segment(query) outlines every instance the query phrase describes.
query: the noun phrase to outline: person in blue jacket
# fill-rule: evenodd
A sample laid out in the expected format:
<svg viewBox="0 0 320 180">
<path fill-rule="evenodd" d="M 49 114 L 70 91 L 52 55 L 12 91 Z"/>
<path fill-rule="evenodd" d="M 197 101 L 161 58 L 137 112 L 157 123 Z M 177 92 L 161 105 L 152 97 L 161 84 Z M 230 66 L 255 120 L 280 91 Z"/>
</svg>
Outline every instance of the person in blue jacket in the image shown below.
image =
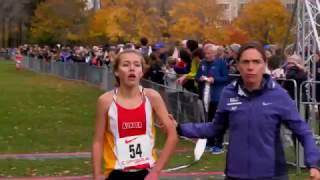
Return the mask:
<svg viewBox="0 0 320 180">
<path fill-rule="evenodd" d="M 310 172 L 310 179 L 315 180 L 320 178 L 320 174 L 318 168 L 320 154 L 313 138 L 312 132 L 306 123 L 300 116 L 294 102 L 283 88 L 272 79 L 269 75 L 265 74 L 266 58 L 263 48 L 259 43 L 245 43 L 240 49 L 237 58 L 237 66 L 240 73 L 241 77 L 225 87 L 222 93 L 216 114 L 214 122 L 177 124 L 177 130 L 179 135 L 191 138 L 209 138 L 222 135 L 229 129 L 229 144 L 227 154 L 227 160 L 225 172 L 226 176 L 225 180 L 288 180 L 288 174 L 284 151 L 280 136 L 280 124 L 284 124 L 289 128 L 302 144 L 304 148 L 304 154 L 305 164 Z"/>
<path fill-rule="evenodd" d="M 209 83 L 210 88 L 209 89 L 209 100 L 207 113 L 207 117 L 208 121 L 214 121 L 214 115 L 218 106 L 219 101 L 222 90 L 227 84 L 228 78 L 228 67 L 226 62 L 222 59 L 218 57 L 218 46 L 211 44 L 207 44 L 204 48 L 205 55 L 205 59 L 201 61 L 195 78 L 198 83 L 199 91 L 200 98 L 205 102 L 205 98 L 204 93 L 206 84 Z M 207 144 L 210 152 L 214 154 L 218 154 L 223 153 L 223 135 L 212 138 L 209 138 Z"/>
</svg>

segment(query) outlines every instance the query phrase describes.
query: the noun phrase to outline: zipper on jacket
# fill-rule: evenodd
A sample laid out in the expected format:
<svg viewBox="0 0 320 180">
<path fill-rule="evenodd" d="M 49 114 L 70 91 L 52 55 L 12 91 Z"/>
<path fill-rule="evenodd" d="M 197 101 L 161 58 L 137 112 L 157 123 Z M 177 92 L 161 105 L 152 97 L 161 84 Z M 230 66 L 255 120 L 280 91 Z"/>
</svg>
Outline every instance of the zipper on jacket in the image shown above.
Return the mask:
<svg viewBox="0 0 320 180">
<path fill-rule="evenodd" d="M 248 176 L 251 177 L 251 161 L 250 154 L 251 154 L 250 152 L 251 148 L 250 144 L 251 134 L 250 132 L 252 117 L 254 117 L 253 114 L 253 100 L 251 96 L 249 94 L 248 100 L 250 110 L 249 108 L 249 110 L 250 114 L 249 112 L 250 117 L 249 115 L 250 118 L 248 118 L 248 155 L 247 153 L 248 157 Z"/>
</svg>

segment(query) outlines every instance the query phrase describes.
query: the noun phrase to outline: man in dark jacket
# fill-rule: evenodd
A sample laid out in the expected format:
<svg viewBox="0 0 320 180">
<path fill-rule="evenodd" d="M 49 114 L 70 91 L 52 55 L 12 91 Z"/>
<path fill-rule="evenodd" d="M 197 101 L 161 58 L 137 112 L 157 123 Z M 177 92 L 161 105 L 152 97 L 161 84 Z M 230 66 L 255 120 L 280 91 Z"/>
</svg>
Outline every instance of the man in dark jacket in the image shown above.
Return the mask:
<svg viewBox="0 0 320 180">
<path fill-rule="evenodd" d="M 205 95 L 206 84 L 209 84 L 210 88 L 209 89 L 209 97 L 208 110 L 204 109 L 207 111 L 208 121 L 214 121 L 214 115 L 218 106 L 219 101 L 222 90 L 226 85 L 228 80 L 228 68 L 226 62 L 222 59 L 218 58 L 217 53 L 218 47 L 212 44 L 209 44 L 204 47 L 205 59 L 201 61 L 195 78 L 199 85 L 199 93 L 202 98 L 203 102 L 206 102 Z M 218 154 L 223 153 L 223 136 L 219 136 L 217 137 L 209 139 L 207 145 L 209 147 L 209 151 L 214 154 Z"/>
<path fill-rule="evenodd" d="M 297 97 L 299 99 L 295 99 L 294 95 L 294 91 L 295 87 L 294 87 L 293 83 L 289 82 L 284 83 L 284 87 L 288 92 L 291 97 L 299 102 L 300 102 L 300 98 L 299 100 L 300 94 L 300 87 L 302 83 L 303 82 L 308 80 L 308 74 L 305 70 L 303 63 L 303 61 L 301 57 L 297 55 L 293 55 L 287 58 L 287 60 L 286 70 L 285 75 L 286 79 L 294 79 L 297 83 L 297 89 L 298 87 L 297 94 L 298 92 Z M 306 92 L 305 87 L 302 91 L 305 96 L 305 90 Z M 302 101 L 306 101 L 306 97 L 303 97 Z"/>
<path fill-rule="evenodd" d="M 242 44 L 237 57 L 237 66 L 240 73 L 241 77 L 237 80 L 225 87 L 222 93 L 217 111 L 215 115 L 215 121 L 212 123 L 196 123 L 178 124 L 177 127 L 178 134 L 192 138 L 205 138 L 218 136 L 224 134 L 229 128 L 229 142 L 226 167 L 225 171 L 226 175 L 226 180 L 288 180 L 288 172 L 282 144 L 280 137 L 280 125 L 283 124 L 289 128 L 302 144 L 304 148 L 305 165 L 310 170 L 310 179 L 315 180 L 320 179 L 320 173 L 318 169 L 320 154 L 313 138 L 312 132 L 304 120 L 302 120 L 297 110 L 294 102 L 283 88 L 271 79 L 269 75 L 264 74 L 266 65 L 266 58 L 263 48 L 257 43 Z"/>
</svg>

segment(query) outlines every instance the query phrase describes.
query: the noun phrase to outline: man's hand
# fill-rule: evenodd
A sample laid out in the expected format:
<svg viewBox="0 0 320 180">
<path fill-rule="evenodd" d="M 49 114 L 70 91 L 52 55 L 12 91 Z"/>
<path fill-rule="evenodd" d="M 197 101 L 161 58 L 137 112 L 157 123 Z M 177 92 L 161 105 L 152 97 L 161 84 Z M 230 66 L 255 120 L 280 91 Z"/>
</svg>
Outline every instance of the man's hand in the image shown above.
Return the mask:
<svg viewBox="0 0 320 180">
<path fill-rule="evenodd" d="M 203 81 L 207 81 L 208 78 L 205 76 L 201 76 L 199 80 L 202 82 Z"/>
<path fill-rule="evenodd" d="M 310 173 L 309 180 L 320 180 L 320 174 L 319 170 L 315 168 L 311 168 L 309 171 Z"/>
<path fill-rule="evenodd" d="M 208 83 L 213 84 L 214 82 L 214 78 L 212 77 L 208 77 L 207 80 Z"/>
</svg>

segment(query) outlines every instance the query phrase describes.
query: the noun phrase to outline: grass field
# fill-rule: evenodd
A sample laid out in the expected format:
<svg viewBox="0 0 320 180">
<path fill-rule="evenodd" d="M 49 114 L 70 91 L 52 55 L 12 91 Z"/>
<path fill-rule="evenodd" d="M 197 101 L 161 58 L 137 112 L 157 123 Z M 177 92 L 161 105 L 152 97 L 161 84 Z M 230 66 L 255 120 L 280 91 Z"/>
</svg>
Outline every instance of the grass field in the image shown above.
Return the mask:
<svg viewBox="0 0 320 180">
<path fill-rule="evenodd" d="M 0 122 L 1 126 L 0 137 L 0 154 L 13 153 L 61 152 L 83 152 L 90 151 L 94 126 L 95 108 L 96 99 L 103 91 L 95 87 L 84 82 L 66 81 L 57 77 L 37 74 L 26 70 L 16 71 L 14 65 L 10 61 L 0 61 Z M 90 159 L 68 159 L 66 160 L 0 160 L 0 177 L 60 176 L 75 175 L 86 175 L 91 173 L 91 164 Z M 200 163 L 181 171 L 223 171 L 225 164 L 225 155 L 213 155 L 206 153 Z M 172 167 L 192 161 L 193 157 L 192 152 L 185 153 L 176 153 L 169 163 L 168 167 Z M 177 148 L 194 148 L 192 143 L 180 140 Z M 157 148 L 161 149 L 165 139 L 161 133 L 157 133 Z M 305 175 L 299 176 L 292 175 L 290 179 L 302 180 Z"/>
<path fill-rule="evenodd" d="M 95 102 L 97 98 L 102 91 L 85 83 L 68 81 L 65 81 L 58 78 L 42 75 L 37 75 L 32 72 L 24 70 L 20 71 L 16 71 L 12 63 L 2 61 L 0 65 L 0 121 L 1 125 L 0 142 L 0 153 L 18 153 L 51 152 L 89 151 L 93 130 L 95 111 Z"/>
</svg>

